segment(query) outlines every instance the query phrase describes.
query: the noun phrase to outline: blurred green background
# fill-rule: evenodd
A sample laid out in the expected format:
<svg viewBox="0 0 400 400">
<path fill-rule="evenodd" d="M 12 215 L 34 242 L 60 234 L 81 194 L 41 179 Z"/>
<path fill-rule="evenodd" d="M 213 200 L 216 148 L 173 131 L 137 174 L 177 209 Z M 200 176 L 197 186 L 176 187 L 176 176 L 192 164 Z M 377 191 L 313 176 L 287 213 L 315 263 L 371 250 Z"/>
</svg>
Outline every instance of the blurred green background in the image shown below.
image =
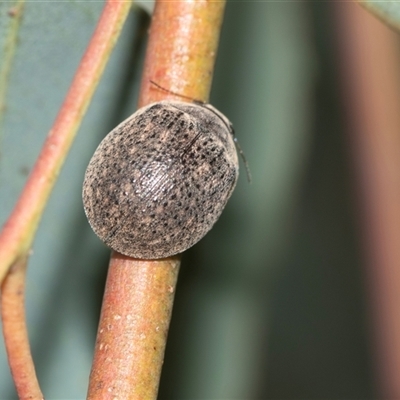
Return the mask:
<svg viewBox="0 0 400 400">
<path fill-rule="evenodd" d="M 237 188 L 217 225 L 201 242 L 185 254 L 179 281 L 160 389 L 160 399 L 359 399 L 376 398 L 372 368 L 363 268 L 355 216 L 356 204 L 353 197 L 353 182 L 337 76 L 332 5 L 327 2 L 228 2 L 210 101 L 233 121 L 240 144 L 250 164 L 253 180 L 248 184 L 243 167 Z M 145 47 L 148 19 L 136 6 L 131 13 L 52 195 L 37 235 L 29 265 L 27 288 L 27 311 L 30 337 L 38 374 L 46 399 L 85 399 L 109 253 L 92 232 L 84 215 L 81 200 L 81 187 L 85 168 L 96 146 L 107 133 L 134 110 Z M 8 217 L 56 115 L 103 6 L 100 2 L 48 2 L 28 1 L 25 7 L 11 70 L 6 82 L 5 109 L 0 122 L 0 225 Z M 0 71 L 6 57 L 8 36 L 12 22 L 8 11 L 15 4 L 0 2 Z M 0 400 L 16 398 L 6 359 L 4 345 L 0 343 Z"/>
</svg>

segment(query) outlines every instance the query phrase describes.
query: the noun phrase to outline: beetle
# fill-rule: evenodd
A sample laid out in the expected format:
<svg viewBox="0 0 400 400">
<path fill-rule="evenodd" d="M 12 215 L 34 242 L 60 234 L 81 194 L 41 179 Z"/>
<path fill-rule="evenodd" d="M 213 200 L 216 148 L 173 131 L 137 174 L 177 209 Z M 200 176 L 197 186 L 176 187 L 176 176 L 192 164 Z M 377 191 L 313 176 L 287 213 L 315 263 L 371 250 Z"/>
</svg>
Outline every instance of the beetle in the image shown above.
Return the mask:
<svg viewBox="0 0 400 400">
<path fill-rule="evenodd" d="M 187 102 L 166 100 L 151 104 L 138 110 L 115 128 L 104 138 L 96 150 L 86 170 L 83 187 L 83 200 L 85 212 L 92 228 L 104 243 L 113 249 L 128 256 L 141 259 L 158 259 L 181 253 L 195 244 L 211 229 L 220 216 L 237 183 L 239 168 L 233 128 L 231 122 L 219 111 L 211 105 L 199 102 Z"/>
</svg>

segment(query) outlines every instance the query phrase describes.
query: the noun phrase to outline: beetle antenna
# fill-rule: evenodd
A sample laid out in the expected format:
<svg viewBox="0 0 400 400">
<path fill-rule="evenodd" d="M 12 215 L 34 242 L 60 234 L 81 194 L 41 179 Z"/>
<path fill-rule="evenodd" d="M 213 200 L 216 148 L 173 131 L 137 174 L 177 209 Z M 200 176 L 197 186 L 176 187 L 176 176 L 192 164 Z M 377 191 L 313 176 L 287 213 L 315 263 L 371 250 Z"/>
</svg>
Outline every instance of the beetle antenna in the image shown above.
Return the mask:
<svg viewBox="0 0 400 400">
<path fill-rule="evenodd" d="M 204 105 L 205 103 L 205 102 L 193 98 L 189 96 L 183 95 L 179 93 L 172 91 L 163 87 L 154 81 L 153 80 L 149 80 L 151 84 L 152 84 L 156 87 L 162 91 L 191 101 L 197 104 Z"/>
<path fill-rule="evenodd" d="M 234 140 L 236 148 L 240 155 L 244 164 L 246 171 L 247 179 L 250 184 L 252 181 L 252 177 L 248 161 L 247 160 L 242 149 L 239 144 L 238 140 L 236 136 L 234 136 Z"/>
</svg>

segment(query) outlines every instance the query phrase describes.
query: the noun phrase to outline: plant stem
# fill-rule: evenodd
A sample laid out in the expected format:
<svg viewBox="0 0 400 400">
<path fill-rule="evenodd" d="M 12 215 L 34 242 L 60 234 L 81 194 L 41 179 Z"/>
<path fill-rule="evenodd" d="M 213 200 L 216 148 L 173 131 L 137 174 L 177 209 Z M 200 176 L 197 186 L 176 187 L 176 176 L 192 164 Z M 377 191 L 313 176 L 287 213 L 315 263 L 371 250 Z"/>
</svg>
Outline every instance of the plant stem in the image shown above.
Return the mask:
<svg viewBox="0 0 400 400">
<path fill-rule="evenodd" d="M 1 289 L 1 307 L 4 338 L 8 356 L 8 360 L 19 397 L 23 399 L 42 399 L 43 397 L 38 384 L 31 355 L 25 319 L 24 302 L 24 291 L 27 262 L 35 231 L 52 188 L 65 158 L 112 50 L 129 10 L 131 2 L 122 0 L 109 0 L 106 4 L 90 43 L 82 59 L 68 93 L 29 178 L 19 199 L 11 215 L 7 221 L 0 235 L 0 282 L 3 282 Z"/>
<path fill-rule="evenodd" d="M 31 247 L 34 235 L 47 200 L 75 135 L 110 55 L 112 49 L 118 37 L 129 10 L 131 2 L 123 0 L 108 0 L 86 52 L 83 57 L 67 95 L 30 176 L 12 213 L 5 225 L 0 235 L 0 282 L 3 280 L 8 270 L 16 260 L 26 255 Z"/>
<path fill-rule="evenodd" d="M 179 267 L 179 257 L 156 261 L 139 261 L 114 253 L 111 259 L 103 302 L 102 314 L 98 333 L 95 359 L 91 375 L 88 399 L 116 398 L 125 400 L 136 399 L 150 399 L 155 398 L 158 388 L 158 379 L 160 375 L 165 345 L 165 340 L 168 330 Z"/>
<path fill-rule="evenodd" d="M 212 2 L 200 1 L 189 1 L 165 2 L 159 1 L 156 6 L 153 17 L 141 86 L 139 101 L 139 107 L 167 98 L 177 98 L 172 94 L 167 94 L 152 85 L 150 80 L 171 91 L 199 100 L 207 102 L 209 98 L 215 61 L 225 5 L 225 1 Z M 179 96 L 177 100 L 184 101 Z"/>
<path fill-rule="evenodd" d="M 179 266 L 179 256 L 155 261 L 135 260 L 113 252 L 111 258 L 89 386 L 88 399 L 94 400 L 101 399 L 148 400 L 156 399 L 171 313 Z M 151 79 L 164 88 L 197 100 L 208 101 L 225 2 L 185 1 L 167 2 L 160 0 L 156 4 L 151 27 L 139 100 L 140 107 L 158 100 L 177 97 L 159 89 L 150 83 Z"/>
<path fill-rule="evenodd" d="M 36 376 L 34 365 L 31 355 L 27 330 L 25 321 L 24 298 L 24 294 L 26 270 L 27 258 L 18 260 L 14 265 L 7 275 L 2 284 L 1 289 L 1 315 L 6 348 L 10 367 L 17 393 L 20 399 L 33 399 L 38 400 L 43 398 Z"/>
</svg>

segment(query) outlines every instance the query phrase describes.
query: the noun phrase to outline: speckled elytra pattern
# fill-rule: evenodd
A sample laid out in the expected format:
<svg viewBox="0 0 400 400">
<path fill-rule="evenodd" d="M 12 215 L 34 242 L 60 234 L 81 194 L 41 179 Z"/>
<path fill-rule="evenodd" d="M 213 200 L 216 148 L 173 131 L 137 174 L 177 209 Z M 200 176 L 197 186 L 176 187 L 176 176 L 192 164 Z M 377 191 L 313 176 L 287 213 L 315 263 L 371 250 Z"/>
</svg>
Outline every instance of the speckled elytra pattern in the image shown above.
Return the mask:
<svg viewBox="0 0 400 400">
<path fill-rule="evenodd" d="M 111 248 L 121 253 L 135 258 L 150 259 L 162 258 L 180 253 L 194 245 L 210 230 L 221 214 L 235 186 L 238 176 L 238 160 L 231 125 L 227 118 L 211 106 L 177 101 L 162 101 L 142 108 L 119 125 L 105 137 L 93 155 L 86 172 L 83 188 L 84 208 L 90 224 L 96 234 Z"/>
</svg>

